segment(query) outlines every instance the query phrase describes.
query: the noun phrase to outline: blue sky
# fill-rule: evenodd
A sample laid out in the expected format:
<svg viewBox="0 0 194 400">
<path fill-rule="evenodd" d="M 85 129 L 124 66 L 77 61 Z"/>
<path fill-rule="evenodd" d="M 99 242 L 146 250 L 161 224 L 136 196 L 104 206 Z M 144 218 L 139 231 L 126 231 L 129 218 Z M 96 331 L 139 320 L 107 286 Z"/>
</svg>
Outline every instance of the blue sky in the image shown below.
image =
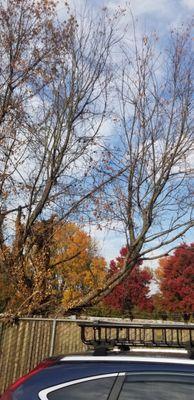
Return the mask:
<svg viewBox="0 0 194 400">
<path fill-rule="evenodd" d="M 138 22 L 138 28 L 142 34 L 142 32 L 148 33 L 154 30 L 158 35 L 164 44 L 169 30 L 182 24 L 180 23 L 187 24 L 187 21 L 191 19 L 192 15 L 194 16 L 194 0 L 131 0 L 129 3 L 124 0 L 88 0 L 87 3 L 89 7 L 93 10 L 94 14 L 98 12 L 98 8 L 106 6 L 113 11 L 120 6 L 122 9 L 126 9 L 126 4 L 130 3 L 130 7 L 134 17 Z M 90 227 L 87 229 L 97 241 L 102 255 L 109 261 L 114 258 L 119 254 L 119 250 L 124 243 L 124 237 L 116 232 L 104 230 L 99 230 L 95 227 Z M 69 4 L 77 10 L 85 5 L 85 0 L 70 0 Z M 185 241 L 189 242 L 194 241 L 194 237 L 193 232 L 190 231 L 185 237 Z M 123 18 L 121 29 L 129 22 L 129 17 L 127 13 Z M 63 2 L 59 0 L 59 8 L 61 12 L 63 8 Z M 153 261 L 149 262 L 150 266 L 155 266 L 157 262 Z M 107 130 L 110 130 L 110 126 L 107 126 Z"/>
</svg>

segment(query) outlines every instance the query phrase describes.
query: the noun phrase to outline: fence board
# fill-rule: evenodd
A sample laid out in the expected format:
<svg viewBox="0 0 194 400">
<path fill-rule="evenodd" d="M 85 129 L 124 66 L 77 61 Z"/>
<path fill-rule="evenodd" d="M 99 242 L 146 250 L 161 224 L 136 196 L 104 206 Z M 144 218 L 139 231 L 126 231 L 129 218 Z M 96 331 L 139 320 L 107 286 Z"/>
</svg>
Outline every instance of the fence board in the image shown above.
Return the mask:
<svg viewBox="0 0 194 400">
<path fill-rule="evenodd" d="M 18 323 L 12 325 L 0 324 L 0 395 L 14 381 L 32 369 L 41 361 L 51 355 L 55 355 L 69 353 L 84 351 L 85 347 L 80 340 L 80 330 L 75 321 L 63 320 L 56 320 L 56 324 L 54 334 L 54 340 L 52 343 L 53 323 L 54 319 L 31 319 L 23 318 L 25 319 L 20 319 Z"/>
</svg>

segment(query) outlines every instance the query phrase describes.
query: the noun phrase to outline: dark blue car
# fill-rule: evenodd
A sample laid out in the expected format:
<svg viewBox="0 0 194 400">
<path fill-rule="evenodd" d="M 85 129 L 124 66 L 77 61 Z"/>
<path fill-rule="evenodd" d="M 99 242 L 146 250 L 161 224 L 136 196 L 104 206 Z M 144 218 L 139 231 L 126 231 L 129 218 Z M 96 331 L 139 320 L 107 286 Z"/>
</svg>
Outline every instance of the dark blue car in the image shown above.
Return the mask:
<svg viewBox="0 0 194 400">
<path fill-rule="evenodd" d="M 95 323 L 80 323 L 82 341 L 87 345 L 94 347 L 94 352 L 85 353 L 80 355 L 70 355 L 51 358 L 38 365 L 35 369 L 12 385 L 2 396 L 0 400 L 194 400 L 194 367 L 193 352 L 194 344 L 193 335 L 194 331 L 193 326 L 178 325 L 144 325 Z M 149 345 L 149 353 L 145 349 L 145 345 Z M 189 346 L 189 351 L 185 350 L 184 346 Z M 137 345 L 141 346 L 138 350 Z"/>
<path fill-rule="evenodd" d="M 116 355 L 106 356 L 80 355 L 78 356 L 69 356 L 53 359 L 49 359 L 42 363 L 34 370 L 11 386 L 1 398 L 3 400 L 66 400 L 129 400 L 194 400 L 194 360 L 173 358 L 126 356 Z"/>
</svg>

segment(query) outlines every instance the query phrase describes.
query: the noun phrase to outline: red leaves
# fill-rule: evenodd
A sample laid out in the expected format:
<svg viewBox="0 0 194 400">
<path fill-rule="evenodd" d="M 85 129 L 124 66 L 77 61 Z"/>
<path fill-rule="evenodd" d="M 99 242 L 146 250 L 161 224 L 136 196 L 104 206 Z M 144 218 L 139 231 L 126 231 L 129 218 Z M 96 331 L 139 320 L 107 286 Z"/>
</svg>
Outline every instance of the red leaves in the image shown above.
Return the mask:
<svg viewBox="0 0 194 400">
<path fill-rule="evenodd" d="M 151 281 L 152 277 L 151 272 L 147 269 L 141 269 L 137 264 L 134 269 L 130 273 L 126 279 L 120 284 L 104 299 L 104 303 L 111 308 L 122 310 L 130 311 L 135 306 L 142 310 L 152 311 L 152 300 L 148 297 L 149 293 L 149 285 Z M 127 256 L 127 248 L 122 248 L 120 252 L 120 256 L 110 262 L 110 269 L 109 273 L 110 275 L 114 274 L 119 271 L 122 267 L 126 256 Z"/>
<path fill-rule="evenodd" d="M 122 257 L 126 257 L 128 252 L 127 247 L 123 247 L 120 251 L 121 258 Z"/>
<path fill-rule="evenodd" d="M 169 311 L 176 312 L 194 312 L 194 242 L 189 245 L 184 244 L 180 246 L 174 253 L 174 255 L 165 258 L 160 261 L 160 265 L 157 271 L 157 276 L 159 281 L 161 294 L 161 307 Z"/>
</svg>

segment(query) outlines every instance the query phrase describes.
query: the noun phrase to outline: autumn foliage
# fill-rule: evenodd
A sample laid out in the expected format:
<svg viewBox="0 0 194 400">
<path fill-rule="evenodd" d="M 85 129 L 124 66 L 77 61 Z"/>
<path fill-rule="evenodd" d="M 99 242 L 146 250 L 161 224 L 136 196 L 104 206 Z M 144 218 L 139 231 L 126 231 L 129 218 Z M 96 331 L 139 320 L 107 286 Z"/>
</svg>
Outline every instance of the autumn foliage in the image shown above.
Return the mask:
<svg viewBox="0 0 194 400">
<path fill-rule="evenodd" d="M 106 297 L 106 301 L 117 302 L 116 307 L 129 308 L 135 304 L 140 308 L 151 307 L 147 297 L 150 273 L 138 267 L 139 260 L 151 260 L 153 251 L 161 249 L 160 256 L 164 255 L 162 248 L 170 245 L 194 226 L 194 221 L 191 216 L 193 204 L 189 166 L 190 150 L 193 144 L 192 129 L 192 102 L 193 96 L 192 73 L 192 21 L 182 28 L 171 33 L 167 49 L 158 57 L 159 40 L 153 35 L 139 38 L 131 34 L 130 23 L 124 32 L 120 32 L 122 17 L 131 16 L 131 9 L 120 7 L 109 11 L 107 6 L 100 9 L 97 16 L 83 5 L 83 12 L 77 13 L 71 1 L 59 2 L 52 0 L 11 0 L 0 2 L 0 246 L 0 309 L 15 315 L 29 315 L 48 313 L 63 303 L 63 312 L 74 313 L 98 304 Z M 102 229 L 118 229 L 128 245 L 128 251 L 113 263 L 107 276 L 104 260 L 97 255 L 90 237 L 68 221 L 74 221 L 78 224 L 91 223 Z M 193 296 L 178 293 L 179 301 Z M 119 62 L 115 57 L 119 48 Z M 108 125 L 110 132 L 105 134 Z"/>
<path fill-rule="evenodd" d="M 104 300 L 104 304 L 110 308 L 125 311 L 131 312 L 135 306 L 139 311 L 152 311 L 152 300 L 149 296 L 149 287 L 152 277 L 152 273 L 146 268 L 141 269 L 140 265 L 136 265 L 133 269 L 131 273 L 126 277 L 124 281 L 117 286 Z M 127 249 L 122 247 L 119 257 L 116 258 L 116 260 L 111 261 L 109 274 L 113 275 L 119 271 L 122 267 L 125 259 Z"/>
<path fill-rule="evenodd" d="M 61 223 L 55 230 L 53 238 L 53 254 L 52 263 L 55 267 L 59 282 L 60 287 L 60 291 L 62 294 L 62 305 L 66 308 L 71 306 L 72 301 L 81 298 L 93 289 L 101 287 L 104 283 L 106 276 L 106 263 L 103 257 L 98 256 L 95 242 L 91 237 L 74 223 L 66 223 L 68 224 Z"/>
<path fill-rule="evenodd" d="M 45 313 L 58 311 L 62 312 L 63 308 L 71 306 L 71 302 L 85 295 L 91 290 L 102 286 L 106 276 L 106 263 L 104 259 L 98 255 L 96 244 L 86 232 L 73 223 L 65 223 L 57 221 L 55 216 L 45 221 L 38 221 L 34 224 L 29 241 L 30 250 L 28 256 L 26 255 L 25 260 L 21 259 L 17 261 L 23 264 L 21 269 L 16 264 L 12 269 L 4 268 L 5 264 L 4 257 L 8 257 L 19 244 L 15 242 L 9 247 L 7 246 L 1 254 L 0 261 L 1 266 L 0 275 L 0 311 L 6 311 L 10 309 L 16 312 L 25 312 L 27 314 Z M 23 226 L 17 228 L 22 230 Z"/>
<path fill-rule="evenodd" d="M 10 0 L 0 2 L 0 180 L 0 301 L 3 309 L 10 313 L 29 315 L 52 310 L 54 301 L 58 296 L 58 278 L 56 269 L 52 262 L 56 262 L 52 253 L 54 246 L 55 222 L 52 216 L 57 212 L 65 223 L 77 214 L 77 221 L 81 220 L 79 207 L 98 189 L 104 185 L 103 175 L 96 184 L 96 177 L 91 160 L 91 155 L 96 148 L 94 142 L 105 114 L 109 73 L 107 67 L 110 49 L 115 44 L 111 21 L 108 25 L 106 11 L 102 12 L 92 23 L 87 20 L 87 25 L 80 22 L 79 27 L 75 15 L 66 1 L 61 5 L 62 11 L 59 19 L 57 0 Z M 94 127 L 86 134 L 89 125 Z M 97 122 L 97 116 L 101 113 L 102 117 Z"/>
<path fill-rule="evenodd" d="M 159 266 L 157 270 L 157 277 L 160 289 L 160 294 L 158 304 L 160 308 L 166 311 L 173 312 L 194 312 L 194 243 L 189 244 L 191 245 L 184 244 L 177 248 L 172 256 L 166 257 L 160 260 Z"/>
</svg>

